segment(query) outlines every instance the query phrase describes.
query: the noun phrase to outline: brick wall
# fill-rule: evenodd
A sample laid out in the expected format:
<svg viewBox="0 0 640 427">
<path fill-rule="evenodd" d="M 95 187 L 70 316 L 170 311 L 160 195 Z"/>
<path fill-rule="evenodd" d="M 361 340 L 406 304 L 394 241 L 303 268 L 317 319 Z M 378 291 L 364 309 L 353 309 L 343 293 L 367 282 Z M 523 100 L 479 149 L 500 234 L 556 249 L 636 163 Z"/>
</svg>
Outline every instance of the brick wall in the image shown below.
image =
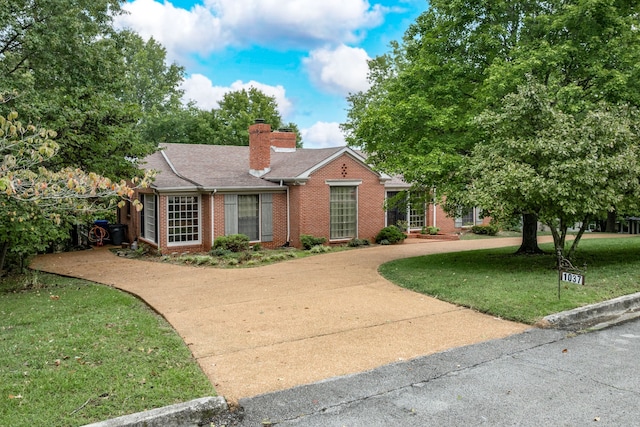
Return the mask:
<svg viewBox="0 0 640 427">
<path fill-rule="evenodd" d="M 296 198 L 292 197 L 292 207 L 294 198 L 299 207 L 296 217 L 297 223 L 295 228 L 297 233 L 291 235 L 297 246 L 299 234 L 310 234 L 317 237 L 325 237 L 329 241 L 330 231 L 330 186 L 324 181 L 329 180 L 362 180 L 361 184 L 357 186 L 358 190 L 358 238 L 374 240 L 376 234 L 384 227 L 385 213 L 383 208 L 385 195 L 384 185 L 380 183 L 379 176 L 349 156 L 345 154 L 313 173 L 305 186 L 295 187 Z"/>
<path fill-rule="evenodd" d="M 428 209 L 427 226 L 434 226 L 433 212 L 435 207 L 436 213 L 436 219 L 435 226 L 439 227 L 441 233 L 448 234 L 458 232 L 461 230 L 455 227 L 455 218 L 449 217 L 439 204 L 437 205 L 429 204 Z"/>
</svg>

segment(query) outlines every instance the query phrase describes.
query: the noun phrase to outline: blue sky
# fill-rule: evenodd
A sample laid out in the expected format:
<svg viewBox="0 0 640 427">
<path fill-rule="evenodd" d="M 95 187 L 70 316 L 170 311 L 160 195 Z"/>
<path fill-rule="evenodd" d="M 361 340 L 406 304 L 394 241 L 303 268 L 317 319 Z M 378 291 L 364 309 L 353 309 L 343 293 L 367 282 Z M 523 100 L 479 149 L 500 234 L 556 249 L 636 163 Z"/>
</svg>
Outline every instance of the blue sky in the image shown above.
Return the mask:
<svg viewBox="0 0 640 427">
<path fill-rule="evenodd" d="M 203 110 L 213 108 L 226 92 L 254 86 L 276 99 L 285 122 L 295 122 L 301 130 L 305 148 L 345 145 L 338 125 L 346 120 L 346 94 L 366 89 L 367 60 L 388 51 L 390 41 L 400 39 L 408 26 L 428 7 L 426 0 L 202 0 L 131 0 L 124 6 L 129 13 L 117 20 L 119 26 L 133 29 L 146 38 L 153 36 L 167 48 L 167 58 L 186 67 L 186 78 L 183 84 L 186 99 L 194 100 Z"/>
</svg>

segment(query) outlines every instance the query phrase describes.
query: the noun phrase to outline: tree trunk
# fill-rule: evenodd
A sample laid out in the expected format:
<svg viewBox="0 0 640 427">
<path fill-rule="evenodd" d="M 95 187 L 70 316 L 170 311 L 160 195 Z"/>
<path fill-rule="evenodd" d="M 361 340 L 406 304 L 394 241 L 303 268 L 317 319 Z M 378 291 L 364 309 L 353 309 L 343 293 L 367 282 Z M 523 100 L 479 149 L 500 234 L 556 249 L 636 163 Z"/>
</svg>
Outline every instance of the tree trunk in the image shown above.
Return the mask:
<svg viewBox="0 0 640 427">
<path fill-rule="evenodd" d="M 545 253 L 538 247 L 537 236 L 537 215 L 529 213 L 523 213 L 522 239 L 522 243 L 516 254 L 540 254 Z"/>
<path fill-rule="evenodd" d="M 566 258 L 571 259 L 572 259 L 574 254 L 581 239 L 588 225 L 589 219 L 589 217 L 586 217 L 582 223 L 582 225 L 579 231 L 574 240 L 572 245 Z"/>
<path fill-rule="evenodd" d="M 618 231 L 616 229 L 617 211 L 612 211 L 614 212 L 608 212 L 607 216 L 605 232 L 610 233 L 614 233 Z"/>
<path fill-rule="evenodd" d="M 9 243 L 5 241 L 0 244 L 0 271 L 1 273 L 4 269 L 4 265 L 9 245 Z"/>
</svg>

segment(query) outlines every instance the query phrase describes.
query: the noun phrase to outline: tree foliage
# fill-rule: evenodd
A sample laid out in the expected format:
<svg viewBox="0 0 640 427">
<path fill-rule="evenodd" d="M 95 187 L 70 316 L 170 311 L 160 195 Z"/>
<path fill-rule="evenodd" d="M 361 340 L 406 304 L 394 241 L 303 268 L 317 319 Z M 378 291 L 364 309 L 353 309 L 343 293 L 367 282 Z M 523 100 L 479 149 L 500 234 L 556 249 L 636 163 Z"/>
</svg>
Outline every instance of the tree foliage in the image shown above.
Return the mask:
<svg viewBox="0 0 640 427">
<path fill-rule="evenodd" d="M 301 139 L 297 124 L 291 123 L 285 124 L 278 110 L 278 106 L 275 97 L 267 95 L 258 89 L 252 88 L 227 92 L 219 103 L 219 107 L 209 111 L 200 110 L 195 105 L 189 105 L 183 108 L 165 112 L 150 119 L 145 129 L 145 138 L 159 142 L 247 146 L 249 142 L 248 128 L 257 119 L 263 119 L 274 129 L 288 128 L 296 133 L 297 143 L 301 147 Z"/>
<path fill-rule="evenodd" d="M 565 252 L 565 240 L 568 229 L 580 222 L 581 228 L 568 253 L 569 258 L 573 253 L 590 220 L 603 217 L 617 206 L 637 210 L 640 193 L 640 116 L 635 108 L 602 102 L 582 115 L 573 115 L 562 111 L 558 100 L 559 92 L 551 94 L 546 86 L 531 79 L 515 93 L 506 95 L 502 106 L 494 111 L 486 111 L 476 119 L 484 131 L 485 141 L 476 145 L 463 170 L 471 179 L 465 196 L 483 206 L 496 219 L 513 217 L 514 212 L 524 210 L 533 213 L 552 230 L 556 251 Z"/>
<path fill-rule="evenodd" d="M 598 111 L 603 101 L 613 106 L 621 102 L 638 107 L 640 99 L 640 40 L 639 3 L 625 0 L 564 0 L 536 1 L 432 0 L 429 7 L 407 31 L 401 43 L 395 43 L 391 52 L 371 61 L 369 78 L 372 84 L 369 91 L 349 96 L 350 108 L 347 122 L 343 125 L 349 144 L 363 148 L 375 166 L 387 172 L 400 174 L 419 187 L 437 186 L 439 195 L 446 196 L 451 213 L 463 203 L 480 204 L 465 195 L 470 181 L 464 165 L 476 145 L 483 142 L 486 137 L 480 115 L 499 109 L 507 95 L 515 93 L 530 75 L 554 95 L 557 112 L 574 117 L 575 123 L 582 123 L 582 117 Z M 526 202 L 510 210 L 534 221 L 536 210 L 530 211 Z"/>
<path fill-rule="evenodd" d="M 10 0 L 0 13 L 0 78 L 0 94 L 4 101 L 0 105 L 0 113 L 6 115 L 11 111 L 17 111 L 42 126 L 55 131 L 60 149 L 59 154 L 49 162 L 56 168 L 76 167 L 115 178 L 129 177 L 139 170 L 132 159 L 142 158 L 156 149 L 156 142 L 142 140 L 139 129 L 146 114 L 175 105 L 180 95 L 178 87 L 182 77 L 182 69 L 174 65 L 168 66 L 164 64 L 165 49 L 152 40 L 146 43 L 137 35 L 128 31 L 117 32 L 113 27 L 113 17 L 121 12 L 121 0 Z"/>
</svg>

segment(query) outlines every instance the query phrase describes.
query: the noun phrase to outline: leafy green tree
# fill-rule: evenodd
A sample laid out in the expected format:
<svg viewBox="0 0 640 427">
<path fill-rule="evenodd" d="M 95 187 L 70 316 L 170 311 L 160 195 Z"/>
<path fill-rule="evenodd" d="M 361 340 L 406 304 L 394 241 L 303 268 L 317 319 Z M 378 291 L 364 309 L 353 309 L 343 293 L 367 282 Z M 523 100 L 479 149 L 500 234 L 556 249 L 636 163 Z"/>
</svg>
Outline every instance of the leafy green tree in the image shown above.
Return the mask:
<svg viewBox="0 0 640 427">
<path fill-rule="evenodd" d="M 507 94 L 516 92 L 518 85 L 525 83 L 525 75 L 531 75 L 558 95 L 566 114 L 581 115 L 593 110 L 600 101 L 638 105 L 638 64 L 640 50 L 637 2 L 610 0 L 497 1 L 471 0 L 443 1 L 434 0 L 406 33 L 401 44 L 395 44 L 391 53 L 370 62 L 371 90 L 351 96 L 348 120 L 343 126 L 349 142 L 366 150 L 375 166 L 388 172 L 402 174 L 408 180 L 421 187 L 437 186 L 438 194 L 446 196 L 452 213 L 460 201 L 474 202 L 464 196 L 470 181 L 461 168 L 465 158 L 484 137 L 480 123 L 475 119 L 485 111 L 498 108 Z M 512 212 L 523 214 L 524 230 L 520 252 L 538 252 L 535 213 L 522 206 Z"/>
<path fill-rule="evenodd" d="M 479 132 L 472 119 L 516 86 L 515 82 L 504 81 L 500 93 L 488 94 L 484 89 L 487 79 L 487 70 L 498 59 L 508 59 L 521 40 L 521 32 L 526 15 L 541 7 L 536 2 L 504 1 L 489 2 L 476 0 L 460 1 L 433 0 L 428 8 L 406 32 L 401 44 L 393 43 L 391 52 L 369 62 L 371 88 L 366 92 L 351 95 L 347 122 L 342 125 L 350 145 L 364 148 L 374 166 L 389 173 L 402 175 L 419 189 L 436 187 L 439 197 L 448 197 L 464 190 L 466 179 L 457 174 L 464 158 L 479 140 Z M 534 222 L 533 233 L 526 243 L 537 251 L 535 218 L 528 218 Z"/>
<path fill-rule="evenodd" d="M 466 197 L 476 201 L 497 219 L 513 217 L 514 211 L 526 210 L 533 213 L 552 230 L 556 251 L 571 258 L 590 221 L 603 216 L 617 205 L 637 210 L 640 198 L 640 115 L 636 109 L 603 102 L 581 115 L 567 114 L 561 110 L 560 92 L 551 93 L 547 87 L 530 78 L 517 92 L 506 96 L 501 107 L 493 111 L 486 111 L 477 118 L 486 139 L 475 146 L 464 172 L 471 178 Z M 565 241 L 568 230 L 578 223 L 582 224 L 569 250 L 565 254 Z"/>
<path fill-rule="evenodd" d="M 178 108 L 168 109 L 160 113 L 147 115 L 143 129 L 144 139 L 150 141 L 173 143 L 224 145 L 249 145 L 249 140 L 248 128 L 256 119 L 261 118 L 271 125 L 272 129 L 287 128 L 296 133 L 298 147 L 302 146 L 300 134 L 298 127 L 295 123 L 284 124 L 280 114 L 277 109 L 276 97 L 268 96 L 258 89 L 252 87 L 248 90 L 243 89 L 226 93 L 220 103 L 219 107 L 209 111 L 201 110 L 194 103 Z"/>
<path fill-rule="evenodd" d="M 258 118 L 263 119 L 274 129 L 287 128 L 292 129 L 296 134 L 299 146 L 301 139 L 297 127 L 294 123 L 284 124 L 281 116 L 277 109 L 277 102 L 275 97 L 266 95 L 257 88 L 252 87 L 247 90 L 243 89 L 226 93 L 219 103 L 219 108 L 212 111 L 216 128 L 216 145 L 248 145 L 249 141 L 248 127 Z"/>
<path fill-rule="evenodd" d="M 137 34 L 130 31 L 122 31 L 113 36 L 119 40 L 116 46 L 121 49 L 125 72 L 124 79 L 124 93 L 121 100 L 138 105 L 144 114 L 160 114 L 177 109 L 182 108 L 181 99 L 184 92 L 179 86 L 184 78 L 184 67 L 174 64 L 166 65 L 166 48 L 152 38 L 145 41 Z"/>
<path fill-rule="evenodd" d="M 76 167 L 115 178 L 128 177 L 139 171 L 133 159 L 142 158 L 156 149 L 156 142 L 142 140 L 140 129 L 146 114 L 174 106 L 181 95 L 178 86 L 182 76 L 182 69 L 174 65 L 164 66 L 164 49 L 153 40 L 145 43 L 140 37 L 128 31 L 118 32 L 113 27 L 113 17 L 121 12 L 120 0 L 9 0 L 9 7 L 3 7 L 0 16 L 0 82 L 0 94 L 5 100 L 0 105 L 0 113 L 5 115 L 14 110 L 42 126 L 57 131 L 60 153 L 50 161 L 55 168 Z"/>
<path fill-rule="evenodd" d="M 210 111 L 202 110 L 193 105 L 189 105 L 182 107 L 168 110 L 162 113 L 148 115 L 142 130 L 145 140 L 154 141 L 158 143 L 208 144 L 214 144 L 217 140 L 218 123 L 214 119 L 214 114 Z"/>
</svg>

